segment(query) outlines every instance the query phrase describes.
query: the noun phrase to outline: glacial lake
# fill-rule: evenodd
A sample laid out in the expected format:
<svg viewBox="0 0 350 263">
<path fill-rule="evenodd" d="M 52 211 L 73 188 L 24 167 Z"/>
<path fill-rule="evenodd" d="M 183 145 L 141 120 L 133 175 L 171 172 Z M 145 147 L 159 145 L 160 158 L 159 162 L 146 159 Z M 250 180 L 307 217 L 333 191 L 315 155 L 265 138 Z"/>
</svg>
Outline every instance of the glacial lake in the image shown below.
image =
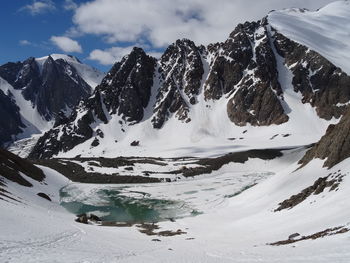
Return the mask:
<svg viewBox="0 0 350 263">
<path fill-rule="evenodd" d="M 184 201 L 161 199 L 153 198 L 147 193 L 133 191 L 129 191 L 127 186 L 110 186 L 96 185 L 72 184 L 65 187 L 60 190 L 60 204 L 69 212 L 76 215 L 84 213 L 88 214 L 92 213 L 100 217 L 102 221 L 136 223 L 145 222 L 150 223 L 171 220 L 200 214 L 200 212 L 188 206 Z"/>
</svg>

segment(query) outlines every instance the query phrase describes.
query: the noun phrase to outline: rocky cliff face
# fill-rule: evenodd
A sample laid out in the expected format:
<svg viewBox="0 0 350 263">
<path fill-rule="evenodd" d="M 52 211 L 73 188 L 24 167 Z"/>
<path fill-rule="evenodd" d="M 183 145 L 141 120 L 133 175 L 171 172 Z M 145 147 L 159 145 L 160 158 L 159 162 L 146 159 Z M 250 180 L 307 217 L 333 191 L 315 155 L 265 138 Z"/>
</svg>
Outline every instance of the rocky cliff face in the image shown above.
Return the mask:
<svg viewBox="0 0 350 263">
<path fill-rule="evenodd" d="M 158 129 L 162 127 L 164 123 L 172 113 L 179 121 L 189 122 L 190 120 L 188 114 L 190 110 L 190 105 L 193 105 L 197 103 L 197 97 L 199 94 L 201 86 L 202 76 L 204 72 L 202 60 L 202 56 L 204 52 L 204 47 L 198 47 L 191 41 L 187 39 L 179 40 L 169 46 L 159 61 L 159 66 L 158 70 L 159 74 L 160 87 L 157 94 L 156 102 L 154 106 L 154 114 L 152 119 L 153 127 Z"/>
<path fill-rule="evenodd" d="M 154 129 L 161 129 L 171 118 L 185 124 L 193 121 L 193 109 L 200 103 L 209 110 L 212 105 L 225 103 L 227 117 L 235 126 L 261 126 L 280 125 L 289 121 L 290 108 L 285 102 L 284 90 L 292 86 L 295 94 L 300 93 L 302 97 L 300 104 L 309 104 L 315 108 L 319 117 L 327 120 L 340 117 L 344 113 L 346 104 L 350 99 L 350 78 L 345 73 L 319 54 L 287 38 L 272 28 L 266 18 L 261 21 L 238 25 L 225 42 L 207 45 L 207 47 L 199 46 L 187 39 L 179 40 L 169 46 L 158 61 L 146 55 L 143 50 L 136 48 L 113 67 L 91 97 L 84 102 L 68 119 L 56 125 L 57 127 L 44 135 L 39 141 L 31 155 L 32 158 L 48 158 L 62 151 L 66 151 L 95 136 L 93 147 L 99 145 L 99 140 L 103 138 L 103 133 L 98 126 L 101 121 L 106 124 L 116 116 L 120 116 L 119 126 L 114 124 L 114 129 L 122 129 L 123 125 L 134 125 L 148 120 Z M 280 82 L 281 66 L 284 72 L 288 71 L 292 77 L 291 83 Z M 148 116 L 144 114 L 147 107 Z"/>
<path fill-rule="evenodd" d="M 3 78 L 16 89 L 22 91 L 23 97 L 27 100 L 31 101 L 32 105 L 36 107 L 40 115 L 42 115 L 46 120 L 50 120 L 61 111 L 64 111 L 70 108 L 71 109 L 82 99 L 86 98 L 91 92 L 91 88 L 79 75 L 76 69 L 64 60 L 60 59 L 54 60 L 50 55 L 40 68 L 35 58 L 30 58 L 23 62 L 13 63 L 8 63 L 0 67 L 0 76 Z"/>
<path fill-rule="evenodd" d="M 130 54 L 114 65 L 97 89 L 109 114 L 117 114 L 122 116 L 123 120 L 130 122 L 138 122 L 142 120 L 144 112 L 144 108 L 146 108 L 149 102 L 153 83 L 153 77 L 155 69 L 156 60 L 148 55 L 140 48 L 134 48 Z"/>
<path fill-rule="evenodd" d="M 285 58 L 285 63 L 291 71 L 293 75 L 293 79 L 292 82 L 295 92 L 299 92 L 303 95 L 302 103 L 309 103 L 314 107 L 321 118 L 328 120 L 332 119 L 333 117 L 338 118 L 344 113 L 346 109 L 345 105 L 350 99 L 350 77 L 341 70 L 319 54 L 311 50 L 306 47 L 296 43 L 276 32 L 274 43 L 278 53 Z"/>
<path fill-rule="evenodd" d="M 96 80 L 100 79 L 101 73 L 91 67 L 81 64 L 76 58 L 64 55 L 53 54 L 55 55 L 37 59 L 35 58 L 30 58 L 22 62 L 13 63 L 11 62 L 0 66 L 0 78 L 4 80 L 0 84 L 0 92 L 2 89 L 1 100 L 2 100 L 0 122 L 3 123 L 0 141 L 0 145 L 13 140 L 16 135 L 22 133 L 26 128 L 40 132 L 40 128 L 36 123 L 32 123 L 33 119 L 39 120 L 42 123 L 59 120 L 62 115 L 68 115 L 82 99 L 86 99 L 91 94 L 93 87 L 86 82 L 92 83 Z M 32 113 L 24 112 L 30 110 Z"/>
<path fill-rule="evenodd" d="M 235 38 L 241 38 L 245 39 L 246 47 L 241 47 L 241 52 L 246 52 L 247 61 L 241 66 L 240 79 L 235 88 L 237 91 L 228 103 L 227 108 L 229 118 L 237 125 L 243 126 L 249 123 L 254 126 L 261 126 L 275 124 L 280 124 L 288 121 L 288 117 L 285 113 L 281 103 L 283 100 L 281 85 L 278 80 L 278 73 L 275 55 L 273 49 L 267 27 L 267 22 L 263 21 L 259 23 L 248 23 L 236 29 L 231 35 L 231 41 L 240 43 Z"/>
<path fill-rule="evenodd" d="M 17 134 L 21 132 L 21 128 L 25 127 L 21 119 L 18 106 L 15 103 L 11 98 L 11 94 L 7 95 L 0 89 L 0 116 L 4 116 L 0 118 L 0 145 L 1 145 L 12 140 L 12 136 Z"/>
<path fill-rule="evenodd" d="M 306 154 L 300 162 L 304 166 L 312 160 L 316 158 L 320 159 L 325 160 L 324 166 L 330 168 L 344 160 L 350 157 L 350 109 L 348 108 L 346 112 L 337 125 L 330 125 L 327 130 L 326 134 L 322 137 L 320 141 L 315 144 Z"/>
<path fill-rule="evenodd" d="M 149 56 L 140 48 L 134 48 L 130 54 L 122 59 L 122 61 L 115 64 L 99 86 L 97 86 L 92 96 L 82 102 L 69 118 L 62 117 L 55 124 L 55 128 L 44 134 L 35 147 L 29 157 L 32 158 L 46 158 L 56 154 L 61 151 L 66 151 L 71 149 L 75 146 L 89 139 L 93 136 L 96 136 L 96 144 L 98 144 L 98 139 L 104 136 L 100 130 L 93 130 L 92 125 L 97 122 L 108 123 L 111 115 L 117 115 L 121 117 L 120 123 L 125 122 L 130 125 L 138 122 L 142 120 L 144 115 L 144 110 L 148 105 L 150 99 L 151 91 L 156 63 L 155 59 Z M 43 153 L 42 149 L 46 149 Z"/>
</svg>

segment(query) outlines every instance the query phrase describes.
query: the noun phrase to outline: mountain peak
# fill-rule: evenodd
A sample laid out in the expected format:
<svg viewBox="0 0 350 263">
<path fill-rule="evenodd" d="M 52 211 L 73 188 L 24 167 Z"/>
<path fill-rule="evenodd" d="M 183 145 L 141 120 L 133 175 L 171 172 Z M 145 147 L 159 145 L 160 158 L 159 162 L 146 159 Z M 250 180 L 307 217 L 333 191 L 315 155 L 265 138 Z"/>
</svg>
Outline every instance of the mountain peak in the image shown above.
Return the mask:
<svg viewBox="0 0 350 263">
<path fill-rule="evenodd" d="M 194 42 L 192 40 L 185 38 L 180 39 L 176 40 L 175 44 L 179 46 L 182 45 L 194 45 Z"/>
<path fill-rule="evenodd" d="M 226 41 L 205 47 L 197 47 L 194 42 L 188 39 L 178 39 L 168 47 L 158 61 L 146 55 L 143 49 L 136 47 L 120 61 L 116 63 L 96 89 L 94 94 L 76 113 L 77 118 L 70 120 L 68 124 L 57 128 L 41 140 L 41 146 L 35 150 L 37 155 L 49 157 L 61 151 L 69 151 L 81 142 L 80 148 L 89 149 L 93 140 L 102 130 L 106 137 L 97 138 L 101 144 L 93 152 L 99 152 L 103 146 L 115 150 L 114 146 L 106 142 L 108 135 L 114 141 L 127 143 L 129 139 L 150 141 L 144 135 L 145 126 L 157 138 L 175 138 L 179 131 L 185 144 L 212 138 L 227 140 L 227 136 L 238 136 L 237 132 L 242 126 L 249 130 L 255 130 L 259 126 L 266 126 L 260 129 L 276 133 L 276 129 L 287 130 L 291 134 L 302 133 L 308 143 L 315 142 L 323 132 L 331 120 L 338 118 L 344 114 L 344 107 L 350 100 L 349 84 L 350 80 L 344 72 L 335 66 L 322 54 L 312 51 L 309 45 L 303 45 L 292 39 L 285 36 L 288 32 L 308 30 L 307 21 L 314 23 L 311 32 L 305 33 L 311 43 L 317 44 L 313 36 L 319 33 L 316 23 L 324 23 L 323 19 L 315 19 L 312 14 L 317 14 L 322 11 L 312 12 L 304 10 L 286 11 L 275 11 L 260 21 L 242 23 L 237 26 Z M 58 136 L 60 128 L 70 130 L 74 127 L 78 141 L 73 140 L 67 131 L 65 138 Z M 45 140 L 51 136 L 53 148 L 47 147 Z M 309 114 L 305 116 L 306 120 L 301 117 L 306 110 Z M 275 28 L 279 25 L 283 25 L 280 30 Z M 272 138 L 275 134 L 269 134 L 268 139 Z M 305 135 L 305 129 L 312 131 Z M 304 127 L 301 131 L 294 127 Z M 338 17 L 336 12 L 332 17 Z M 326 15 L 326 20 L 332 16 Z M 331 29 L 326 31 L 333 34 Z M 109 134 L 113 128 L 113 134 Z"/>
<path fill-rule="evenodd" d="M 47 59 L 51 59 L 54 61 L 61 59 L 67 62 L 68 63 L 82 64 L 79 59 L 74 56 L 70 55 L 62 54 L 57 54 L 53 53 L 43 57 L 35 58 L 35 60 L 39 65 L 40 66 L 44 64 Z"/>
<path fill-rule="evenodd" d="M 143 48 L 139 47 L 135 47 L 137 46 L 133 47 L 132 51 L 131 52 L 131 53 L 135 53 L 146 54 Z"/>
<path fill-rule="evenodd" d="M 44 65 L 44 64 L 49 58 L 53 60 L 53 61 L 62 60 L 72 66 L 78 71 L 79 75 L 83 78 L 85 82 L 91 86 L 91 88 L 95 88 L 98 84 L 100 84 L 105 74 L 94 68 L 85 64 L 81 63 L 81 61 L 76 57 L 71 55 L 61 54 L 56 54 L 54 53 L 47 56 L 42 57 L 38 58 L 33 58 L 39 66 L 40 71 L 41 73 Z"/>
</svg>

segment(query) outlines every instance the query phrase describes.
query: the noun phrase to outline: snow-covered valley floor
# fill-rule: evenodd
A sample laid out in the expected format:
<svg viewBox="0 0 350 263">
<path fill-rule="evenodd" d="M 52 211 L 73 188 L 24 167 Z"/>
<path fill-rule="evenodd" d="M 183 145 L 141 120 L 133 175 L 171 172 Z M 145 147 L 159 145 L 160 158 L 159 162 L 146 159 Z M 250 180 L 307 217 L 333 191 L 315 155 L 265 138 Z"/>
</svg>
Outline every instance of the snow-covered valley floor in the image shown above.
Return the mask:
<svg viewBox="0 0 350 263">
<path fill-rule="evenodd" d="M 74 184 L 58 173 L 48 168 L 40 166 L 46 174 L 45 184 L 28 179 L 35 187 L 27 188 L 8 182 L 7 189 L 22 203 L 0 200 L 1 215 L 0 220 L 0 262 L 349 262 L 350 258 L 349 244 L 350 240 L 349 232 L 325 237 L 313 240 L 306 240 L 280 246 L 272 246 L 267 244 L 287 239 L 291 234 L 298 233 L 303 237 L 334 227 L 350 228 L 350 205 L 347 197 L 350 181 L 348 177 L 349 163 L 345 161 L 329 170 L 322 168 L 322 160 L 315 160 L 305 167 L 298 170 L 298 161 L 306 150 L 295 149 L 282 152 L 283 156 L 269 161 L 258 159 L 250 159 L 244 164 L 230 163 L 211 173 L 168 183 L 125 185 Z M 81 224 L 74 221 L 75 216 L 59 205 L 60 201 L 59 190 L 67 185 L 72 188 L 70 198 L 92 204 L 98 205 L 101 201 L 95 193 L 102 189 L 124 189 L 125 196 L 143 193 L 155 199 L 174 200 L 184 202 L 188 207 L 202 212 L 194 216 L 183 215 L 175 220 L 158 222 L 159 231 L 175 231 L 179 229 L 186 234 L 171 236 L 150 236 L 140 232 L 137 225 L 126 227 L 111 227 Z M 273 212 L 278 208 L 280 203 L 310 186 L 319 178 L 331 174 L 342 175 L 342 181 L 336 191 L 325 188 L 320 194 L 312 194 L 299 204 L 290 209 Z M 52 203 L 35 195 L 39 191 L 47 193 L 51 197 Z"/>
</svg>

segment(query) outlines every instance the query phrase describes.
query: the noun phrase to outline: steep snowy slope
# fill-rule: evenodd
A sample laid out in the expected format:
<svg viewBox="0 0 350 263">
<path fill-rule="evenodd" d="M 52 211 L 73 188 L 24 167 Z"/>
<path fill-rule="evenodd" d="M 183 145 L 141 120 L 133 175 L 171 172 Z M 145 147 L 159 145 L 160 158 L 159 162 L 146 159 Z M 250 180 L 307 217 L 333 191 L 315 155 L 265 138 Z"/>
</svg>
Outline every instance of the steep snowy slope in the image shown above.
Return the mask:
<svg viewBox="0 0 350 263">
<path fill-rule="evenodd" d="M 23 95 L 21 90 L 18 90 L 14 88 L 5 80 L 0 77 L 0 88 L 8 97 L 12 98 L 14 102 L 19 109 L 19 112 L 22 118 L 22 120 L 26 126 L 26 130 L 30 130 L 22 135 L 25 137 L 33 133 L 37 133 L 41 131 L 44 131 L 52 127 L 52 123 L 45 120 L 38 112 L 36 107 L 34 107 L 31 101 L 25 99 Z"/>
<path fill-rule="evenodd" d="M 317 50 L 315 46 L 320 41 L 297 43 L 284 27 L 278 28 L 277 12 L 258 22 L 248 22 L 238 25 L 225 42 L 197 47 L 192 41 L 185 39 L 177 41 L 170 45 L 158 61 L 146 55 L 143 50 L 136 48 L 113 67 L 89 99 L 85 100 L 71 116 L 41 138 L 31 154 L 31 158 L 46 158 L 55 155 L 70 157 L 78 155 L 86 156 L 147 155 L 200 155 L 210 149 L 219 154 L 237 147 L 241 148 L 304 145 L 316 142 L 324 133 L 329 124 L 336 123 L 344 113 L 350 100 L 350 78 L 343 69 L 338 67 L 338 60 L 333 63 L 323 51 L 322 42 Z M 326 7 L 317 13 L 319 18 L 313 22 L 322 28 L 324 20 L 329 20 L 330 12 L 340 16 L 350 8 L 346 1 Z M 337 46 L 335 52 L 347 52 L 347 38 L 338 38 L 338 43 L 343 43 L 343 48 Z M 289 28 L 294 28 L 297 32 L 302 22 L 289 24 Z M 334 31 L 325 27 L 325 35 L 332 35 Z M 134 147 L 129 144 L 139 141 L 138 147 Z M 294 10 L 280 12 L 293 15 Z M 320 32 L 314 27 L 310 27 L 313 32 Z M 291 19 L 281 19 L 281 23 Z M 305 14 L 297 11 L 298 16 Z M 307 28 L 306 21 L 302 26 Z"/>
<path fill-rule="evenodd" d="M 289 9 L 271 12 L 268 16 L 269 23 L 274 28 L 285 36 L 319 53 L 348 74 L 350 74 L 350 37 L 349 33 L 350 23 L 350 1 L 336 1 L 316 11 L 310 11 L 303 9 Z"/>
</svg>

